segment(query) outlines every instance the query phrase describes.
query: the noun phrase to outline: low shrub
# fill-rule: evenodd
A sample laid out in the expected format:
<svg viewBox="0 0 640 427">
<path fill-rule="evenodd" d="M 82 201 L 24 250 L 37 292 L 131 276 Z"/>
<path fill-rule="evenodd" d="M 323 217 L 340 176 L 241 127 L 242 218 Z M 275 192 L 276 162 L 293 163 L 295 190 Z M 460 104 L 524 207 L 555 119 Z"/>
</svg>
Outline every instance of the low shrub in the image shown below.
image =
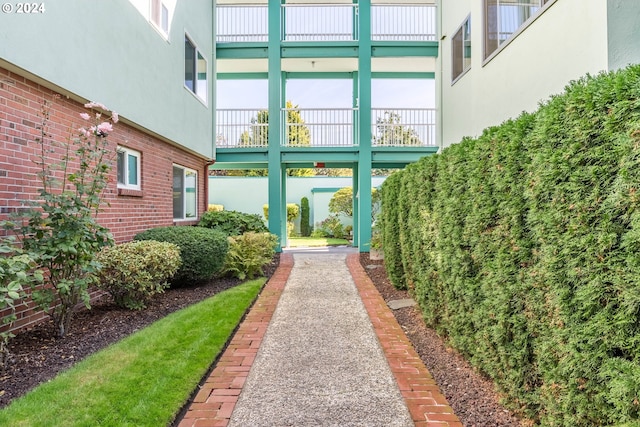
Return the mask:
<svg viewBox="0 0 640 427">
<path fill-rule="evenodd" d="M 153 295 L 163 292 L 165 288 L 169 286 L 167 282 L 179 269 L 181 262 L 180 250 L 178 246 L 172 243 L 149 240 L 129 242 L 113 247 L 105 248 L 98 256 L 98 261 L 103 265 L 98 275 L 98 287 L 110 293 L 114 300 L 115 304 L 121 307 L 136 310 L 146 308 L 146 304 Z"/>
<path fill-rule="evenodd" d="M 234 211 L 208 211 L 203 214 L 199 226 L 202 227 L 218 230 L 222 232 L 227 236 L 236 236 L 241 235 L 247 232 L 269 232 L 260 216 L 256 214 L 251 214 Z"/>
<path fill-rule="evenodd" d="M 261 233 L 249 232 L 239 236 L 229 237 L 229 250 L 226 257 L 225 266 L 223 271 L 232 275 L 242 280 L 246 278 L 253 279 L 256 274 L 264 274 L 263 267 L 271 262 L 276 250 L 277 244 L 277 236 L 269 233 Z"/>
<path fill-rule="evenodd" d="M 209 204 L 208 207 L 207 211 L 212 212 L 224 211 L 224 206 L 219 204 Z"/>
<path fill-rule="evenodd" d="M 321 237 L 344 238 L 345 236 L 345 231 L 344 227 L 339 218 L 335 215 L 332 215 L 327 218 L 321 222 L 316 224 L 314 231 L 312 233 L 312 237 Z"/>
<path fill-rule="evenodd" d="M 208 280 L 216 276 L 222 269 L 228 249 L 227 237 L 223 232 L 202 227 L 176 226 L 154 228 L 138 234 L 133 239 L 137 241 L 150 240 L 173 243 L 180 248 L 182 264 L 170 283 L 175 286 L 185 285 L 195 282 Z"/>
</svg>

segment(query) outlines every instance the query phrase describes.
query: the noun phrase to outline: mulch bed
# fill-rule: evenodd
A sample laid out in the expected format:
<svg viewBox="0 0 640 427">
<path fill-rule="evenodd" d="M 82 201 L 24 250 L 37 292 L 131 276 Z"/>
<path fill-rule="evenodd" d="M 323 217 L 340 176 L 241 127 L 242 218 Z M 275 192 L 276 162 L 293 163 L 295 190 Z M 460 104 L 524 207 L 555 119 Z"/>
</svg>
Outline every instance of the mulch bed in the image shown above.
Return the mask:
<svg viewBox="0 0 640 427">
<path fill-rule="evenodd" d="M 431 329 L 426 326 L 418 307 L 408 307 L 392 311 L 394 315 L 425 365 L 440 387 L 452 408 L 466 427 L 516 427 L 527 423 L 519 420 L 509 411 L 499 404 L 499 397 L 495 391 L 493 383 L 477 372 L 470 364 L 451 348 Z M 360 258 L 361 264 L 386 302 L 411 297 L 407 291 L 397 290 L 389 281 L 382 261 L 370 261 L 368 253 L 361 253 Z"/>
<path fill-rule="evenodd" d="M 37 385 L 48 380 L 78 361 L 165 316 L 170 313 L 190 305 L 238 284 L 239 280 L 223 278 L 195 287 L 171 289 L 153 298 L 147 309 L 138 311 L 120 309 L 113 305 L 107 296 L 93 303 L 91 310 L 83 310 L 78 313 L 70 331 L 62 338 L 55 337 L 54 328 L 52 322 L 44 322 L 18 334 L 11 342 L 11 359 L 7 368 L 0 372 L 0 408 L 4 407 L 13 399 L 24 394 Z M 447 346 L 433 330 L 426 327 L 417 308 L 409 307 L 393 311 L 396 318 L 425 364 L 439 385 L 450 404 L 466 427 L 495 427 L 520 426 L 521 422 L 500 404 L 492 383 L 477 372 L 458 354 Z M 359 255 L 361 263 L 385 300 L 409 298 L 408 292 L 395 289 L 388 280 L 382 261 L 371 261 L 367 253 Z M 267 277 L 271 276 L 280 262 L 277 255 L 273 263 L 266 269 Z"/>
</svg>

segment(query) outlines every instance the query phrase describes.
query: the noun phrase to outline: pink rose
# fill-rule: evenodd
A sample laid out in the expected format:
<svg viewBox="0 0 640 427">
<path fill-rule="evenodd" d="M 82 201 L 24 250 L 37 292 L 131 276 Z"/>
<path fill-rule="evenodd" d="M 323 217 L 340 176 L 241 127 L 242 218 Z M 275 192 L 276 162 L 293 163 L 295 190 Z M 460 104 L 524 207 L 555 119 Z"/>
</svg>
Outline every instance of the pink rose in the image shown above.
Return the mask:
<svg viewBox="0 0 640 427">
<path fill-rule="evenodd" d="M 105 105 L 101 103 L 92 101 L 84 105 L 85 108 L 99 108 L 106 111 L 109 111 Z"/>
<path fill-rule="evenodd" d="M 109 133 L 113 130 L 113 128 L 111 124 L 107 122 L 103 122 L 97 126 L 97 130 L 98 134 L 105 135 Z"/>
<path fill-rule="evenodd" d="M 114 111 L 113 110 L 111 119 L 113 123 L 117 123 L 119 120 L 119 116 L 117 112 Z"/>
<path fill-rule="evenodd" d="M 89 114 L 85 113 L 81 113 L 80 116 L 81 118 L 85 120 L 89 120 L 90 118 Z"/>
</svg>

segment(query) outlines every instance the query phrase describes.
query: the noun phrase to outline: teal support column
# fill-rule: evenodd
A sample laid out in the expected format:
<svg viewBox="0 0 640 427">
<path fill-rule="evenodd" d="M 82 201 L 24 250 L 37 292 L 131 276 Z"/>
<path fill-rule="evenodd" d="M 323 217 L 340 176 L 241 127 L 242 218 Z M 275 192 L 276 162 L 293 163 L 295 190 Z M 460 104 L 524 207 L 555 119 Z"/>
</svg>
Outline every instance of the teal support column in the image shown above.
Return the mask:
<svg viewBox="0 0 640 427">
<path fill-rule="evenodd" d="M 281 151 L 282 125 L 281 121 L 282 89 L 280 45 L 281 45 L 281 7 L 280 0 L 269 0 L 268 7 L 268 29 L 269 33 L 268 40 L 268 93 L 269 97 L 268 108 L 269 112 L 268 145 L 268 188 L 269 216 L 268 225 L 270 232 L 279 236 L 280 240 L 277 250 L 281 252 L 282 244 L 286 244 L 286 234 L 282 234 L 283 226 L 286 231 L 286 214 L 283 221 L 282 208 L 284 201 L 283 190 L 284 186 L 281 159 Z"/>
<path fill-rule="evenodd" d="M 279 209 L 280 209 L 280 216 L 282 219 L 281 223 L 280 236 L 280 244 L 282 248 L 288 246 L 287 225 L 287 208 L 286 204 L 287 170 L 285 166 L 281 167 L 281 201 Z"/>
<path fill-rule="evenodd" d="M 372 47 L 371 40 L 371 0 L 361 0 L 359 4 L 359 29 L 358 84 L 359 126 L 359 160 L 357 169 L 358 191 L 358 247 L 360 252 L 369 252 L 371 236 L 371 169 L 372 165 L 371 128 L 371 77 L 372 73 L 371 66 Z"/>
<path fill-rule="evenodd" d="M 354 245 L 358 245 L 359 239 L 359 223 L 360 225 L 359 216 L 359 206 L 358 199 L 359 197 L 358 192 L 359 188 L 358 181 L 359 181 L 358 174 L 359 169 L 357 163 L 352 169 L 352 178 L 353 200 L 353 239 Z"/>
</svg>

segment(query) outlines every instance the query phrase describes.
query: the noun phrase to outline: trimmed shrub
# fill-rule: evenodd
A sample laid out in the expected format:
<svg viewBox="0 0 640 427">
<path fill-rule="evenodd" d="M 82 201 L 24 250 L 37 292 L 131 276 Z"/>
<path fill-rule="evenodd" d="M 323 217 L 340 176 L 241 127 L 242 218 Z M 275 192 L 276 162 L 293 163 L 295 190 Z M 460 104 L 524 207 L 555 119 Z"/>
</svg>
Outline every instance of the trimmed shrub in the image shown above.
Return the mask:
<svg viewBox="0 0 640 427">
<path fill-rule="evenodd" d="M 171 243 L 148 240 L 131 242 L 103 249 L 96 259 L 103 265 L 98 275 L 98 287 L 110 293 L 116 305 L 120 307 L 137 310 L 146 308 L 146 304 L 153 295 L 163 292 L 165 288 L 169 286 L 167 282 L 179 269 L 181 262 L 180 250 L 178 246 Z"/>
<path fill-rule="evenodd" d="M 293 222 L 298 216 L 300 212 L 300 206 L 294 203 L 289 203 L 286 205 L 287 209 L 287 221 L 289 222 Z M 266 220 L 268 220 L 269 216 L 269 205 L 265 204 L 264 206 L 263 204 L 263 213 Z"/>
<path fill-rule="evenodd" d="M 640 215 L 640 65 L 625 70 L 586 77 L 570 83 L 562 94 L 552 98 L 535 111 L 486 130 L 477 139 L 466 139 L 389 177 L 383 185 L 382 233 L 386 268 L 395 286 L 411 288 L 427 322 L 482 371 L 492 378 L 512 409 L 540 424 L 560 426 L 638 425 L 640 418 Z"/>
<path fill-rule="evenodd" d="M 327 218 L 321 222 L 316 224 L 316 226 L 312 234 L 313 237 L 319 237 L 344 238 L 345 234 L 344 227 L 339 218 L 335 215 L 332 215 Z"/>
<path fill-rule="evenodd" d="M 229 237 L 229 251 L 228 251 L 223 272 L 228 273 L 242 280 L 246 278 L 252 279 L 258 274 L 264 275 L 263 267 L 269 264 L 275 254 L 277 245 L 277 236 L 269 233 L 261 233 L 249 232 L 239 236 Z"/>
<path fill-rule="evenodd" d="M 223 267 L 228 248 L 227 236 L 223 232 L 202 227 L 180 226 L 170 226 L 150 229 L 138 234 L 133 239 L 137 241 L 146 240 L 153 240 L 172 243 L 179 247 L 182 263 L 179 269 L 171 281 L 172 285 L 178 286 L 211 279 L 217 275 Z"/>
<path fill-rule="evenodd" d="M 236 211 L 209 211 L 204 213 L 198 225 L 202 227 L 213 229 L 223 232 L 227 236 L 238 236 L 250 231 L 257 232 L 269 232 L 260 216 L 256 214 L 249 214 Z"/>
<path fill-rule="evenodd" d="M 219 204 L 209 204 L 207 210 L 207 211 L 212 212 L 224 211 L 224 206 Z"/>
<path fill-rule="evenodd" d="M 302 237 L 309 237 L 311 233 L 310 216 L 310 210 L 309 201 L 307 197 L 302 197 L 301 202 L 300 208 L 301 216 L 300 229 Z"/>
</svg>

